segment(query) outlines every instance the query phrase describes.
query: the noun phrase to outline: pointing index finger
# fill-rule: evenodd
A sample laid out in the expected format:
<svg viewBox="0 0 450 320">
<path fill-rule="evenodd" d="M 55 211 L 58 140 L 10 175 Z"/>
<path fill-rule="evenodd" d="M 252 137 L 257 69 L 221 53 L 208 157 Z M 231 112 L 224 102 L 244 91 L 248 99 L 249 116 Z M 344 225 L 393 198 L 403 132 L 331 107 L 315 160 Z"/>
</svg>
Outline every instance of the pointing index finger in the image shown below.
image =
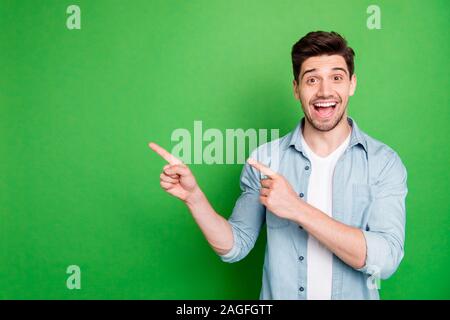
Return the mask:
<svg viewBox="0 0 450 320">
<path fill-rule="evenodd" d="M 180 164 L 182 164 L 182 161 L 174 156 L 166 150 L 155 143 L 151 142 L 150 144 L 149 142 L 149 147 L 158 154 L 164 159 L 171 165 Z"/>
<path fill-rule="evenodd" d="M 270 178 L 275 178 L 277 175 L 277 173 L 268 167 L 254 159 L 250 158 L 247 161 L 250 165 L 262 173 Z"/>
</svg>

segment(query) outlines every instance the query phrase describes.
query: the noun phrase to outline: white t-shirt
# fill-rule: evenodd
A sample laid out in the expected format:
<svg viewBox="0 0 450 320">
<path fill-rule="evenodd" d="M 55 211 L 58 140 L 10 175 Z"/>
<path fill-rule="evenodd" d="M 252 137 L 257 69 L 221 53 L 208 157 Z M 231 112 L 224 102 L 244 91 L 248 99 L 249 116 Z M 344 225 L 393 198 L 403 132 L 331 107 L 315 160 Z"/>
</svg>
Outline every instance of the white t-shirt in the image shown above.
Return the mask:
<svg viewBox="0 0 450 320">
<path fill-rule="evenodd" d="M 350 140 L 350 133 L 345 141 L 339 147 L 326 157 L 320 157 L 313 152 L 302 136 L 302 144 L 306 154 L 311 163 L 311 174 L 308 187 L 307 202 L 331 217 L 332 215 L 332 181 L 334 169 L 338 159 L 346 149 Z M 307 244 L 307 300 L 327 300 L 331 299 L 332 285 L 332 266 L 333 254 L 313 237 L 309 234 Z"/>
</svg>

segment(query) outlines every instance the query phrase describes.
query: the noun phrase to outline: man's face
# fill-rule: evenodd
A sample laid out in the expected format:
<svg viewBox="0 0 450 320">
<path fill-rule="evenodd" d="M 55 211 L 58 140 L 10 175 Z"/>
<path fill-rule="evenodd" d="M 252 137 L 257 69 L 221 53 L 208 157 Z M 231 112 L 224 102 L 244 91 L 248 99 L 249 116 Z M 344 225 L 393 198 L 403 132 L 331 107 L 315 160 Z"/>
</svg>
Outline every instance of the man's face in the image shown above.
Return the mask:
<svg viewBox="0 0 450 320">
<path fill-rule="evenodd" d="M 353 95 L 356 87 L 356 76 L 349 77 L 349 72 L 344 58 L 339 55 L 322 55 L 306 59 L 302 64 L 298 79 L 293 81 L 295 98 L 301 101 L 303 111 L 308 122 L 316 129 L 322 131 L 329 131 L 335 128 L 338 124 L 347 114 L 346 110 L 349 97 Z"/>
</svg>

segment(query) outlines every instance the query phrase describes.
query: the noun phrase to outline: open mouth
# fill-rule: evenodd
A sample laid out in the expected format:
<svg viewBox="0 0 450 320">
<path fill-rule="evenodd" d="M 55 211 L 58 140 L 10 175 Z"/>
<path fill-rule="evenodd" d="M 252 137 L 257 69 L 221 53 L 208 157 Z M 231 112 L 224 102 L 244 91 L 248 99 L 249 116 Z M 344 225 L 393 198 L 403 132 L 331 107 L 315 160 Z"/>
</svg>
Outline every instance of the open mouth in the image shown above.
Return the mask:
<svg viewBox="0 0 450 320">
<path fill-rule="evenodd" d="M 327 118 L 331 117 L 334 113 L 335 110 L 338 103 L 335 101 L 320 101 L 322 102 L 317 102 L 313 103 L 314 110 L 318 117 L 323 118 Z"/>
</svg>

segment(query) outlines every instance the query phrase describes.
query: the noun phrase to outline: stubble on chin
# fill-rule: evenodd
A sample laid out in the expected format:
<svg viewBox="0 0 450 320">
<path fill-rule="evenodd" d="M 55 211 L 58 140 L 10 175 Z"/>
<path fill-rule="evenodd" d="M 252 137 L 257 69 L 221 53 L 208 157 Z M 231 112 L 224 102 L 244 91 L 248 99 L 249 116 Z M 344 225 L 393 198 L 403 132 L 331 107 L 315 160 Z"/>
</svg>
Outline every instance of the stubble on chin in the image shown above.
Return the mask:
<svg viewBox="0 0 450 320">
<path fill-rule="evenodd" d="M 313 128 L 319 131 L 325 132 L 333 130 L 342 120 L 345 114 L 345 108 L 344 108 L 341 113 L 336 116 L 336 117 L 329 121 L 323 122 L 315 120 L 312 119 L 307 112 L 303 109 L 303 112 L 306 118 L 306 120 L 310 123 Z"/>
</svg>

